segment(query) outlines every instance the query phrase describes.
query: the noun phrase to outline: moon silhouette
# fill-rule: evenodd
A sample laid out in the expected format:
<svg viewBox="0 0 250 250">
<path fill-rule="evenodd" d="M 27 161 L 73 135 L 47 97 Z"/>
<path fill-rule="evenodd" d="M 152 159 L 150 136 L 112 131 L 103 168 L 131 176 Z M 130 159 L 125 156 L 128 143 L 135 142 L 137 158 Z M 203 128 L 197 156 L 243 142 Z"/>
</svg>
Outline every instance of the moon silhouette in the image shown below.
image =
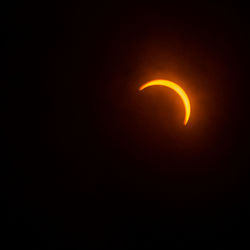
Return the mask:
<svg viewBox="0 0 250 250">
<path fill-rule="evenodd" d="M 161 86 L 168 87 L 175 91 L 181 98 L 185 108 L 185 114 L 184 125 L 186 125 L 188 121 L 190 116 L 191 110 L 190 102 L 188 97 L 184 90 L 177 84 L 173 82 L 167 80 L 157 79 L 159 80 L 154 80 L 146 83 L 142 85 L 139 89 L 141 91 L 148 87 L 155 86 Z"/>
</svg>

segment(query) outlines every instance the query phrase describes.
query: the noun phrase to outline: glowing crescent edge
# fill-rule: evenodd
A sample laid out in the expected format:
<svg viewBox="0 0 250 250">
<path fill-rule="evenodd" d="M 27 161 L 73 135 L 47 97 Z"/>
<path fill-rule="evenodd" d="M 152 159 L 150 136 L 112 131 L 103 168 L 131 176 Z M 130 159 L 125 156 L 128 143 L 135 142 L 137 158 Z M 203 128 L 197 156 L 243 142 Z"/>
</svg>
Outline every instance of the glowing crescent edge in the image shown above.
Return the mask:
<svg viewBox="0 0 250 250">
<path fill-rule="evenodd" d="M 142 85 L 139 89 L 141 91 L 146 88 L 152 86 L 163 86 L 168 87 L 175 91 L 181 98 L 183 102 L 185 109 L 186 112 L 185 113 L 184 125 L 186 125 L 189 119 L 191 111 L 190 102 L 188 97 L 184 90 L 178 85 L 175 83 L 167 80 L 157 79 L 159 80 L 154 80 L 146 83 Z"/>
</svg>

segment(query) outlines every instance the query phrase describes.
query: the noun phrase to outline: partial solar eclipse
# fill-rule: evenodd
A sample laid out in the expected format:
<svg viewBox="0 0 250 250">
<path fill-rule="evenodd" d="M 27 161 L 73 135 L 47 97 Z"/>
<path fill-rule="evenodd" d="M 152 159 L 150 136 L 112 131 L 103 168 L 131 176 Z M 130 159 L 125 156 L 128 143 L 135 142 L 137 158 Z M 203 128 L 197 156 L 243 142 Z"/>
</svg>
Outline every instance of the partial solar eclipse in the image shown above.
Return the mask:
<svg viewBox="0 0 250 250">
<path fill-rule="evenodd" d="M 155 86 L 161 86 L 168 87 L 175 91 L 181 98 L 185 108 L 185 114 L 184 125 L 186 125 L 189 119 L 191 110 L 189 98 L 188 97 L 184 90 L 178 85 L 175 83 L 167 80 L 157 79 L 159 80 L 154 80 L 146 83 L 142 85 L 139 89 L 141 91 L 148 87 Z"/>
</svg>

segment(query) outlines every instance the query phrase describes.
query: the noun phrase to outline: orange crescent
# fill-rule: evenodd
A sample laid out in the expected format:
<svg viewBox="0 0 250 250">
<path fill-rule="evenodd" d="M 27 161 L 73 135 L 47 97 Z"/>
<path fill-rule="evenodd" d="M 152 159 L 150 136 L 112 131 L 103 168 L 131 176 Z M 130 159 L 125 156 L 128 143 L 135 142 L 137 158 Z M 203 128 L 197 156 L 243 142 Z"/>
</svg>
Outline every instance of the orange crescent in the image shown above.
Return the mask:
<svg viewBox="0 0 250 250">
<path fill-rule="evenodd" d="M 188 97 L 184 90 L 178 85 L 175 83 L 167 80 L 157 79 L 159 80 L 154 80 L 146 83 L 142 85 L 139 89 L 141 91 L 146 88 L 148 87 L 155 86 L 163 86 L 168 87 L 175 91 L 181 98 L 185 108 L 185 114 L 184 125 L 186 125 L 188 121 L 190 116 L 191 110 L 190 102 Z"/>
</svg>

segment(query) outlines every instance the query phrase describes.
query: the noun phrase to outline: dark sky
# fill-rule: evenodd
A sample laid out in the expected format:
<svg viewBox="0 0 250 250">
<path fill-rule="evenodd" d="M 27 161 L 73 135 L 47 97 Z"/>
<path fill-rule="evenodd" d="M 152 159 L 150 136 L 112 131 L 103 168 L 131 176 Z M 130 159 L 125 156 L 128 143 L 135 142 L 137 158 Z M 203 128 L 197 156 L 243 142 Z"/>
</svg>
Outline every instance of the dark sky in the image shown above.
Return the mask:
<svg viewBox="0 0 250 250">
<path fill-rule="evenodd" d="M 31 5 L 20 3 L 7 8 L 9 27 L 7 34 L 9 84 L 6 91 L 7 117 L 3 120 L 6 126 L 8 162 L 8 226 L 9 246 L 30 249 L 101 249 L 113 247 L 117 249 L 228 249 L 229 245 L 239 250 L 247 243 L 249 212 L 249 194 L 247 187 L 249 180 L 249 136 L 248 109 L 250 37 L 249 20 L 246 6 L 226 2 L 218 4 L 206 3 L 165 3 L 137 4 L 80 3 L 35 4 Z M 158 78 L 163 78 L 179 83 L 186 91 L 190 99 L 192 111 L 189 123 L 183 127 L 184 113 L 183 103 L 171 89 L 157 88 L 147 89 L 142 93 L 137 90 L 142 83 Z"/>
</svg>

